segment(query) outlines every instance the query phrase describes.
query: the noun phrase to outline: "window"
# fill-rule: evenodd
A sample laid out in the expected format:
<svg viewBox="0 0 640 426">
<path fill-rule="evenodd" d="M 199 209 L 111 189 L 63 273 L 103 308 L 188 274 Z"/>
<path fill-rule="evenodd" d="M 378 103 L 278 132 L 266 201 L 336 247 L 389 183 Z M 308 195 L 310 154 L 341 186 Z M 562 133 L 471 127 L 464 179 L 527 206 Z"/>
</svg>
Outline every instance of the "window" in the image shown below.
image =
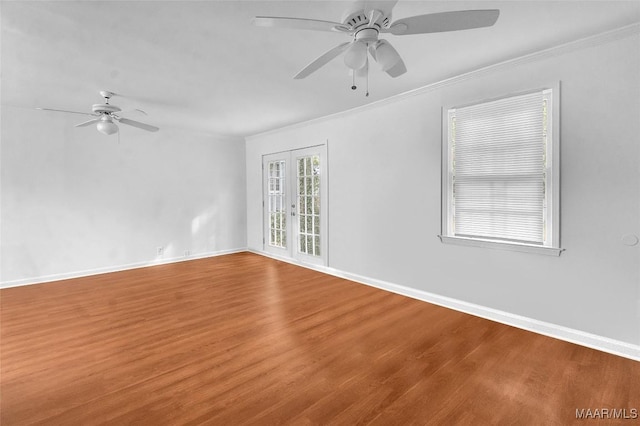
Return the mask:
<svg viewBox="0 0 640 426">
<path fill-rule="evenodd" d="M 301 157 L 297 159 L 297 173 L 298 185 L 297 189 L 299 224 L 299 252 L 315 256 L 320 256 L 320 159 L 319 155 L 310 155 L 312 156 Z"/>
<path fill-rule="evenodd" d="M 443 217 L 441 241 L 448 243 L 537 252 L 559 256 L 559 187 L 557 119 L 558 113 L 557 100 L 559 89 L 553 88 L 445 110 L 443 128 Z"/>
<path fill-rule="evenodd" d="M 287 215 L 286 206 L 287 203 L 285 189 L 285 174 L 286 166 L 285 161 L 272 161 L 268 163 L 268 186 L 269 202 L 268 206 L 269 222 L 269 245 L 276 247 L 287 248 L 286 225 L 286 219 Z"/>
</svg>

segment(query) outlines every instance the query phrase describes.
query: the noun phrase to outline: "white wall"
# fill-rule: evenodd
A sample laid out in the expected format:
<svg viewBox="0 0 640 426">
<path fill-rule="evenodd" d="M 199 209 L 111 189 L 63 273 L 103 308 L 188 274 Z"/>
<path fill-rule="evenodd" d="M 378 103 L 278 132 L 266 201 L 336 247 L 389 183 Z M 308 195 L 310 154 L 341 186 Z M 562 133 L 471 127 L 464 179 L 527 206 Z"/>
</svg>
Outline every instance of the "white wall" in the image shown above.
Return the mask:
<svg viewBox="0 0 640 426">
<path fill-rule="evenodd" d="M 1 281 L 3 286 L 22 284 L 182 259 L 188 249 L 192 258 L 246 247 L 245 144 L 243 138 L 220 138 L 166 127 L 154 134 L 122 125 L 119 145 L 117 135 L 104 136 L 92 128 L 73 128 L 84 119 L 72 115 L 8 107 L 2 110 L 1 147 Z M 157 256 L 156 251 L 161 246 L 165 248 L 164 256 Z"/>
<path fill-rule="evenodd" d="M 617 40 L 596 39 L 592 45 L 562 49 L 496 67 L 423 90 L 419 94 L 401 97 L 363 109 L 247 138 L 248 247 L 262 250 L 260 161 L 262 154 L 329 141 L 329 266 L 342 271 L 417 289 L 636 345 L 640 343 L 640 246 L 631 247 L 621 244 L 623 234 L 640 234 L 640 42 L 637 34 Z M 441 108 L 540 87 L 561 80 L 561 245 L 566 250 L 560 257 L 441 244 L 437 236 L 440 232 L 440 208 Z"/>
</svg>

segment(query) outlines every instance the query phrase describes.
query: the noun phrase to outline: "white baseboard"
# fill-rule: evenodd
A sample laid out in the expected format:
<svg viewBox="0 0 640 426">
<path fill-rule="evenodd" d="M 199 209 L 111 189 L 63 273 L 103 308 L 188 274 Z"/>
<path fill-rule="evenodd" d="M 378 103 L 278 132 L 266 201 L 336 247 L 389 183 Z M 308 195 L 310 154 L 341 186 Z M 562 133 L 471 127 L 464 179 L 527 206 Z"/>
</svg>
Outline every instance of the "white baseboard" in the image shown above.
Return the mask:
<svg viewBox="0 0 640 426">
<path fill-rule="evenodd" d="M 331 267 L 301 263 L 292 259 L 278 256 L 258 250 L 242 248 L 197 254 L 187 257 L 164 259 L 66 273 L 10 281 L 0 282 L 0 288 L 7 288 L 89 276 L 99 274 L 160 265 L 248 251 L 253 253 L 317 271 L 416 299 L 526 330 L 634 360 L 640 361 L 640 346 L 566 327 L 510 313 L 409 287 L 339 270 Z"/>
<path fill-rule="evenodd" d="M 6 288 L 45 283 L 50 282 L 68 279 L 84 277 L 100 274 L 154 266 L 193 260 L 247 251 L 246 248 L 230 249 L 191 255 L 187 257 L 178 257 L 139 262 L 122 265 L 117 265 L 87 270 L 59 274 L 55 274 L 9 281 L 0 282 L 0 288 Z"/>
<path fill-rule="evenodd" d="M 627 358 L 640 362 L 640 346 L 578 330 L 530 318 L 436 294 L 351 273 L 328 267 L 301 263 L 289 258 L 285 258 L 249 248 L 250 252 L 314 270 L 416 299 L 515 327 L 576 344 Z"/>
</svg>

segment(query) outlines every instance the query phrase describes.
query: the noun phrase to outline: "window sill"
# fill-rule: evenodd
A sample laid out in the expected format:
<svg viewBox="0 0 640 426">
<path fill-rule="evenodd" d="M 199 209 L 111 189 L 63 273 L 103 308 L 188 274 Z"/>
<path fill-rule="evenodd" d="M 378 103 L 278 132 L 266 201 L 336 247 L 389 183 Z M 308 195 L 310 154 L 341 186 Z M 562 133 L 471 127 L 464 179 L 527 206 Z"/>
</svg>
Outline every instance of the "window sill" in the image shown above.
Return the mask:
<svg viewBox="0 0 640 426">
<path fill-rule="evenodd" d="M 533 253 L 554 256 L 559 256 L 564 249 L 559 248 L 520 243 L 504 242 L 500 242 L 489 240 L 477 239 L 461 237 L 455 237 L 438 235 L 442 243 L 449 244 L 497 249 Z"/>
</svg>

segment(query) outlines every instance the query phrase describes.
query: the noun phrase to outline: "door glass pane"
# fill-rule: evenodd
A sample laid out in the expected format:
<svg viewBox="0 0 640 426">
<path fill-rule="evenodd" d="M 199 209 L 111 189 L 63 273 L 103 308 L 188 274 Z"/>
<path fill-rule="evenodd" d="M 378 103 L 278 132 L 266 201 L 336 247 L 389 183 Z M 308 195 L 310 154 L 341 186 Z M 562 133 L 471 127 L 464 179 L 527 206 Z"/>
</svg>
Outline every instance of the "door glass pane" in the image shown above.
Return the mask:
<svg viewBox="0 0 640 426">
<path fill-rule="evenodd" d="M 321 255 L 320 250 L 320 240 L 319 236 L 315 236 L 314 239 L 314 253 L 316 256 L 320 256 Z"/>
<path fill-rule="evenodd" d="M 313 213 L 317 215 L 321 214 L 320 213 L 320 198 L 319 196 L 315 196 L 314 198 L 313 196 Z"/>
<path fill-rule="evenodd" d="M 269 199 L 268 207 L 269 221 L 269 245 L 274 247 L 287 248 L 287 243 L 285 230 L 286 228 L 287 202 L 285 188 L 285 160 L 278 160 L 267 163 L 268 177 Z"/>
<path fill-rule="evenodd" d="M 308 178 L 306 179 L 305 188 L 305 195 L 311 195 L 312 193 L 312 178 Z"/>
<path fill-rule="evenodd" d="M 320 171 L 320 158 L 317 154 L 304 157 L 297 158 L 297 190 L 299 222 L 298 237 L 299 242 L 298 247 L 299 252 L 314 256 L 320 256 L 320 217 L 319 200 L 321 180 Z"/>
<path fill-rule="evenodd" d="M 306 236 L 307 248 L 307 253 L 310 254 L 314 254 L 313 251 L 313 237 L 312 235 L 308 235 Z"/>
</svg>

